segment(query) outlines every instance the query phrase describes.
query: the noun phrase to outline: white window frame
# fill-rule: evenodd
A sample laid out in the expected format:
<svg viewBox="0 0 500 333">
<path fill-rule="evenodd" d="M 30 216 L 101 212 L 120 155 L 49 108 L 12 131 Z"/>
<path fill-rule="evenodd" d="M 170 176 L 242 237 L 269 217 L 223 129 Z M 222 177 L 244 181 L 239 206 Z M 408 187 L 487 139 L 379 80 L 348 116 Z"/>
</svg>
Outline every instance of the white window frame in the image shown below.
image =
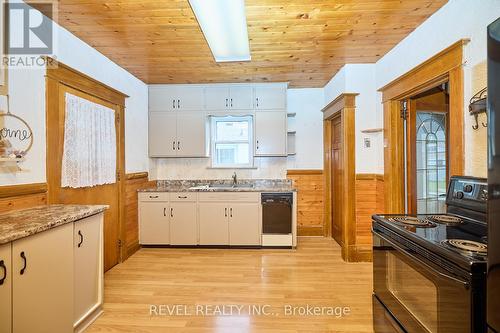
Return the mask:
<svg viewBox="0 0 500 333">
<path fill-rule="evenodd" d="M 244 115 L 240 116 L 236 115 L 223 115 L 219 116 L 211 116 L 210 122 L 211 132 L 210 138 L 211 144 L 211 152 L 212 168 L 242 169 L 249 168 L 253 168 L 254 164 L 253 144 L 254 138 L 253 122 L 254 122 L 252 115 Z M 249 164 L 216 164 L 216 150 L 215 148 L 218 143 L 230 144 L 243 143 L 249 143 Z M 216 122 L 221 121 L 248 121 L 249 125 L 248 131 L 249 135 L 248 140 L 230 141 L 216 141 Z"/>
</svg>

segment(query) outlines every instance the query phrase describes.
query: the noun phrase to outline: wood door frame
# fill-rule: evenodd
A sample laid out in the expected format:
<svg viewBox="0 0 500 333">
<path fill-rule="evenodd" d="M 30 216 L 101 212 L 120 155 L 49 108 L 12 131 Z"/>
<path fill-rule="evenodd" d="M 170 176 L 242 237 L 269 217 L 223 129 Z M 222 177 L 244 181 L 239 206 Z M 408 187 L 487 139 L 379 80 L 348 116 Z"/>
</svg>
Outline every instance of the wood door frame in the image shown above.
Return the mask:
<svg viewBox="0 0 500 333">
<path fill-rule="evenodd" d="M 342 221 L 344 237 L 344 243 L 342 247 L 342 256 L 346 261 L 351 257 L 350 250 L 355 251 L 356 231 L 355 192 L 355 100 L 358 93 L 343 93 L 322 109 L 324 121 L 324 170 L 325 192 L 325 209 L 324 218 L 325 220 L 324 237 L 332 237 L 332 200 L 334 196 L 331 185 L 332 173 L 332 120 L 340 116 L 341 117 L 342 139 L 342 150 L 341 157 L 343 164 L 342 178 L 343 182 L 342 186 L 344 195 L 342 205 L 343 216 Z"/>
<path fill-rule="evenodd" d="M 57 170 L 52 164 L 57 163 L 56 159 L 51 159 L 50 156 L 57 156 L 62 144 L 59 139 L 59 135 L 64 129 L 59 126 L 55 130 L 53 124 L 59 124 L 58 120 L 59 108 L 59 85 L 63 85 L 70 88 L 92 96 L 117 106 L 118 114 L 118 123 L 119 139 L 117 143 L 118 157 L 117 164 L 118 170 L 117 179 L 119 196 L 118 201 L 119 219 L 118 223 L 119 233 L 119 240 L 122 245 L 125 238 L 125 140 L 125 124 L 124 120 L 125 104 L 125 100 L 128 96 L 78 71 L 51 58 L 50 61 L 58 66 L 48 67 L 46 71 L 46 126 L 47 130 L 46 137 L 46 168 L 48 192 L 48 203 L 54 203 L 54 197 L 50 194 L 54 192 L 54 188 L 59 185 L 58 178 L 59 176 L 52 171 Z M 126 256 L 125 247 L 121 245 L 118 257 L 118 262 L 122 262 Z M 51 131 L 48 130 L 50 122 L 51 126 Z"/>
<path fill-rule="evenodd" d="M 463 59 L 464 47 L 469 40 L 461 39 L 421 64 L 378 90 L 382 93 L 382 98 L 384 114 L 384 168 L 385 190 L 385 213 L 404 213 L 405 206 L 404 161 L 404 138 L 403 121 L 400 116 L 401 108 L 400 101 L 415 95 L 443 83 L 448 82 L 449 86 L 449 145 L 450 149 L 449 156 L 449 169 L 450 175 L 463 175 L 464 169 L 464 98 Z"/>
</svg>

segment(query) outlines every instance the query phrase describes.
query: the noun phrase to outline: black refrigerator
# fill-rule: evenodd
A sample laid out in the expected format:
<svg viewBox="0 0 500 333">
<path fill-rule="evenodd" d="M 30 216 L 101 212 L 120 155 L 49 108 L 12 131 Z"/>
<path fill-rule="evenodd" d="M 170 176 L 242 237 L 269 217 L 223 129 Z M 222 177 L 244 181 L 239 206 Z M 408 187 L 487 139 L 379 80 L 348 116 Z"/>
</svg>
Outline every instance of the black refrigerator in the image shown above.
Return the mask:
<svg viewBox="0 0 500 333">
<path fill-rule="evenodd" d="M 487 293 L 487 320 L 489 332 L 496 332 L 500 333 L 500 18 L 488 26 L 488 142 L 488 190 L 489 194 L 488 211 L 488 258 Z"/>
</svg>

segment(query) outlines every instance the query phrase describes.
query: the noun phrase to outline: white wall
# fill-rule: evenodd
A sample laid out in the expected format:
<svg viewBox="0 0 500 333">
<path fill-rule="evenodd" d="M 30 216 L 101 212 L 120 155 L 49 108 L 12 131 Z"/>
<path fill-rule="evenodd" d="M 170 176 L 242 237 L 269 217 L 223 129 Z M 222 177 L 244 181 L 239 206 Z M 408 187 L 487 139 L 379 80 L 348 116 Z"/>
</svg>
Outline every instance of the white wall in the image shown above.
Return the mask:
<svg viewBox="0 0 500 333">
<path fill-rule="evenodd" d="M 130 96 L 126 101 L 125 121 L 126 127 L 125 135 L 126 145 L 126 172 L 148 171 L 147 144 L 147 124 L 148 98 L 147 85 L 123 69 L 63 28 L 55 24 L 57 42 L 56 55 L 59 61 L 100 81 L 105 84 Z M 34 144 L 32 149 L 26 157 L 26 161 L 20 165 L 23 171 L 19 172 L 12 172 L 11 168 L 0 167 L 0 185 L 7 185 L 46 182 L 45 167 L 46 160 L 45 151 L 45 71 L 40 69 L 9 69 L 9 92 L 11 103 L 11 112 L 20 116 L 27 120 L 34 132 Z M 5 104 L 4 100 L 0 103 Z"/>
<path fill-rule="evenodd" d="M 324 92 L 325 98 L 324 105 L 326 105 L 343 93 L 356 93 L 360 95 L 356 96 L 355 131 L 355 139 L 356 155 L 355 159 L 356 173 L 383 173 L 383 132 L 371 133 L 363 133 L 362 130 L 381 128 L 383 125 L 380 113 L 376 106 L 379 95 L 376 88 L 375 71 L 375 64 L 347 64 L 335 75 L 325 87 Z M 367 138 L 370 142 L 370 147 L 365 147 L 364 142 Z"/>
<path fill-rule="evenodd" d="M 463 0 L 451 0 L 381 59 L 376 63 L 376 80 L 378 89 L 405 73 L 460 39 L 466 38 L 470 39 L 470 43 L 466 46 L 464 72 L 465 148 L 465 174 L 476 176 L 486 176 L 487 172 L 486 159 L 487 153 L 486 146 L 487 132 L 485 128 L 475 131 L 471 129 L 473 117 L 469 116 L 467 111 L 470 98 L 479 90 L 486 86 L 486 68 L 485 63 L 487 55 L 486 39 L 486 26 L 500 16 L 500 0 L 483 0 L 479 1 Z M 381 111 L 382 105 L 377 102 L 377 106 Z"/>
<path fill-rule="evenodd" d="M 288 113 L 296 113 L 296 116 L 288 119 L 289 130 L 296 131 L 295 143 L 296 155 L 288 157 L 288 169 L 323 169 L 323 115 L 321 111 L 324 103 L 324 90 L 321 88 L 312 88 L 308 89 L 288 89 L 287 94 Z"/>
</svg>

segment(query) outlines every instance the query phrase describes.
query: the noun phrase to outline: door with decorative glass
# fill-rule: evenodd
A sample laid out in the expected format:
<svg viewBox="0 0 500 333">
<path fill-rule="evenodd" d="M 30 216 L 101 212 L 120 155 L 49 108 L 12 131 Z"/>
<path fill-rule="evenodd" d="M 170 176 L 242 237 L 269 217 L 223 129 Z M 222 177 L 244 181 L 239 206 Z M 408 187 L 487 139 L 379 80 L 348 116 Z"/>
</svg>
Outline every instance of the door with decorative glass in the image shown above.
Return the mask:
<svg viewBox="0 0 500 333">
<path fill-rule="evenodd" d="M 447 185 L 449 176 L 448 171 L 448 100 L 447 85 L 442 85 L 403 101 L 403 114 L 405 126 L 406 174 L 405 188 L 406 192 L 406 211 L 410 214 L 425 214 L 444 213 L 446 209 L 445 205 Z"/>
</svg>

